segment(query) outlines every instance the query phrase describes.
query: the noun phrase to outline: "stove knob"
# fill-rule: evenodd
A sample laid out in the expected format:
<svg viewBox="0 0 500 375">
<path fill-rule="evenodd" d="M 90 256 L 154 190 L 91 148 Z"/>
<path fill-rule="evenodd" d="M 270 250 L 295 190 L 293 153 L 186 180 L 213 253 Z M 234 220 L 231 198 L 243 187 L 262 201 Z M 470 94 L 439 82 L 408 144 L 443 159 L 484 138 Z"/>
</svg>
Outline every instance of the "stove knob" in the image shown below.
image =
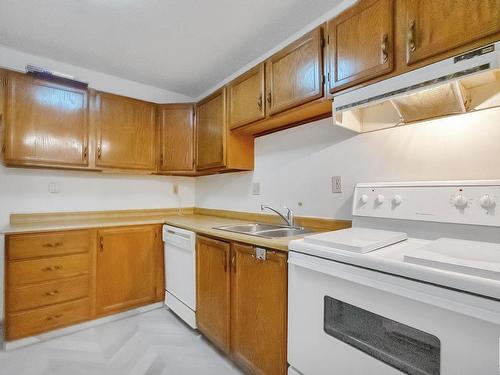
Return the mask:
<svg viewBox="0 0 500 375">
<path fill-rule="evenodd" d="M 494 200 L 490 195 L 486 194 L 482 196 L 481 197 L 479 200 L 480 205 L 483 209 L 488 210 L 495 206 L 495 204 L 496 204 Z"/>
<path fill-rule="evenodd" d="M 395 206 L 397 206 L 401 204 L 402 202 L 402 197 L 400 195 L 396 195 L 394 196 L 392 201 Z"/>
<path fill-rule="evenodd" d="M 369 198 L 366 194 L 363 194 L 361 195 L 359 200 L 362 205 L 366 204 L 368 202 Z"/>
<path fill-rule="evenodd" d="M 379 194 L 378 196 L 377 194 L 376 200 L 376 204 L 379 205 L 383 204 L 385 200 L 385 197 L 383 195 Z"/>
<path fill-rule="evenodd" d="M 468 202 L 467 201 L 466 197 L 464 195 L 458 194 L 460 195 L 455 196 L 453 200 L 455 207 L 462 209 L 467 207 Z"/>
</svg>

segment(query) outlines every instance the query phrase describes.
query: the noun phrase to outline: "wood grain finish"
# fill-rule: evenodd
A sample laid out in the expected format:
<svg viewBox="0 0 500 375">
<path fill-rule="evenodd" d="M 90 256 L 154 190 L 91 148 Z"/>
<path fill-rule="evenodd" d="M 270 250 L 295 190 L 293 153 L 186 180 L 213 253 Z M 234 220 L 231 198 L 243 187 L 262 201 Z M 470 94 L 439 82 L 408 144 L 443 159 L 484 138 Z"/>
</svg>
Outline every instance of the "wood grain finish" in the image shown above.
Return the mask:
<svg viewBox="0 0 500 375">
<path fill-rule="evenodd" d="M 251 246 L 232 243 L 231 302 L 231 357 L 251 374 L 272 375 L 285 375 L 287 371 L 287 260 L 285 253 L 267 251 L 266 260 L 258 260 L 255 255 L 255 248 Z"/>
<path fill-rule="evenodd" d="M 75 255 L 58 256 L 47 258 L 33 259 L 11 262 L 8 267 L 7 280 L 9 287 L 42 282 L 68 277 L 72 277 L 89 273 L 90 265 L 90 254 L 77 254 Z"/>
<path fill-rule="evenodd" d="M 269 115 L 275 114 L 319 98 L 323 96 L 323 63 L 322 32 L 322 28 L 317 28 L 282 50 L 270 58 L 266 62 L 266 108 Z"/>
<path fill-rule="evenodd" d="M 6 304 L 10 312 L 16 312 L 45 306 L 72 300 L 80 299 L 89 296 L 90 290 L 90 283 L 89 276 L 79 276 L 77 277 L 58 280 L 39 284 L 31 285 L 15 288 L 8 288 L 6 291 Z"/>
<path fill-rule="evenodd" d="M 89 319 L 89 299 L 82 299 L 33 310 L 18 313 L 8 314 L 7 319 L 8 323 L 6 326 L 6 339 L 11 340 L 66 326 Z"/>
<path fill-rule="evenodd" d="M 49 166 L 64 167 L 83 167 L 88 166 L 88 96 L 86 91 L 48 82 L 15 72 L 8 72 L 7 77 L 5 123 L 5 161 L 7 165 Z"/>
<path fill-rule="evenodd" d="M 226 90 L 224 87 L 197 104 L 196 113 L 196 169 L 200 170 L 220 167 L 224 167 L 226 163 L 226 96 Z"/>
<path fill-rule="evenodd" d="M 7 260 L 19 260 L 38 257 L 42 257 L 80 253 L 88 252 L 91 244 L 90 232 L 85 230 L 79 231 L 58 232 L 29 235 L 15 235 L 7 237 Z"/>
<path fill-rule="evenodd" d="M 229 129 L 234 129 L 265 118 L 265 66 L 262 62 L 254 68 L 237 78 L 227 85 L 227 97 L 228 123 Z"/>
<path fill-rule="evenodd" d="M 160 141 L 159 149 L 160 153 L 159 160 L 159 173 L 170 173 L 174 174 L 177 172 L 194 173 L 194 108 L 192 104 L 173 104 L 171 105 L 162 105 L 158 107 L 159 142 Z"/>
<path fill-rule="evenodd" d="M 330 87 L 334 92 L 352 85 L 390 72 L 393 68 L 394 47 L 393 32 L 393 0 L 363 0 L 328 23 L 328 36 L 330 75 Z"/>
<path fill-rule="evenodd" d="M 197 236 L 196 269 L 197 279 L 196 283 L 197 287 L 197 298 L 196 319 L 199 330 L 220 349 L 226 353 L 229 353 L 230 338 L 229 334 L 230 324 L 230 274 L 229 270 L 230 254 L 230 247 L 229 243 L 201 236 Z"/>
<path fill-rule="evenodd" d="M 133 227 L 107 228 L 98 231 L 97 272 L 96 311 L 98 315 L 104 315 L 124 310 L 128 308 L 154 302 L 156 296 L 155 249 L 155 240 L 156 226 L 135 226 Z"/>
<path fill-rule="evenodd" d="M 154 247 L 155 257 L 155 293 L 157 302 L 164 301 L 165 299 L 166 286 L 165 279 L 165 274 L 164 243 L 162 237 L 163 225 L 158 225 L 154 227 L 155 231 L 155 243 Z"/>
<path fill-rule="evenodd" d="M 96 92 L 94 99 L 92 118 L 96 129 L 96 166 L 102 168 L 144 170 L 152 172 L 156 170 L 156 109 L 155 104 L 102 92 Z"/>
<path fill-rule="evenodd" d="M 432 0 L 407 0 L 403 3 L 405 7 L 405 18 L 407 38 L 407 63 L 414 63 L 440 53 L 446 52 L 455 48 L 499 32 L 500 28 L 500 2 L 495 0 L 445 0 L 437 2 Z"/>
</svg>

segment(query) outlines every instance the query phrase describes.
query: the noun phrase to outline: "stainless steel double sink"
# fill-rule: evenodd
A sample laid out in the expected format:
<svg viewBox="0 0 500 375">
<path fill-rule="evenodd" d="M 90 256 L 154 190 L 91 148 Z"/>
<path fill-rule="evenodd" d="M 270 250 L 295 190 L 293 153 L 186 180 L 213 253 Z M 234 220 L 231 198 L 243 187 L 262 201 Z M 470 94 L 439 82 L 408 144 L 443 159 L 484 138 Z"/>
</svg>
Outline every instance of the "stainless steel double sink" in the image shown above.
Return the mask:
<svg viewBox="0 0 500 375">
<path fill-rule="evenodd" d="M 247 224 L 213 227 L 217 229 L 237 233 L 244 234 L 266 238 L 281 238 L 290 237 L 303 234 L 311 233 L 313 231 L 303 228 L 286 226 L 270 224 L 264 224 L 257 223 L 253 224 Z"/>
</svg>

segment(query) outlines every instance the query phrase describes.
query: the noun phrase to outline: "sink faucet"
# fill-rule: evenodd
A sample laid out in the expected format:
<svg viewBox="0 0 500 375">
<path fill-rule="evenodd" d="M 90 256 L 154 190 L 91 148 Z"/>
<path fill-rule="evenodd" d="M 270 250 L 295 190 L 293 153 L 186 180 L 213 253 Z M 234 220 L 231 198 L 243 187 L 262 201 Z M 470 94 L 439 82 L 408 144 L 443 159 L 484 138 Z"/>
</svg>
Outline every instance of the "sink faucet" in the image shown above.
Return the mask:
<svg viewBox="0 0 500 375">
<path fill-rule="evenodd" d="M 284 220 L 288 227 L 290 227 L 295 228 L 294 217 L 294 211 L 289 208 L 285 206 L 284 208 L 288 211 L 286 215 L 284 215 L 280 212 L 272 207 L 267 205 L 261 205 L 261 211 L 263 211 L 266 209 L 272 211 L 278 215 Z"/>
</svg>

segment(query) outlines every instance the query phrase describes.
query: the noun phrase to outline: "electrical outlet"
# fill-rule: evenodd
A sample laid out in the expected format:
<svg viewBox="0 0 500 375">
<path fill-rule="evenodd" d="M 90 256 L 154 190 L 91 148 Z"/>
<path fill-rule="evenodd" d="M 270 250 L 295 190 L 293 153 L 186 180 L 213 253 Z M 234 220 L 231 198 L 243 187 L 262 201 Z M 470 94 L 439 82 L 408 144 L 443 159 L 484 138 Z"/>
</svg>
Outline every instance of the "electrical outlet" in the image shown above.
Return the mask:
<svg viewBox="0 0 500 375">
<path fill-rule="evenodd" d="M 178 195 L 179 193 L 179 186 L 176 184 L 175 183 L 172 187 L 172 191 L 174 195 Z"/>
<path fill-rule="evenodd" d="M 258 182 L 253 182 L 252 185 L 252 195 L 260 195 L 260 183 Z"/>
<path fill-rule="evenodd" d="M 341 176 L 333 176 L 332 179 L 332 193 L 342 193 L 342 183 Z"/>
<path fill-rule="evenodd" d="M 55 194 L 60 193 L 60 184 L 57 182 L 49 182 L 48 187 L 48 188 L 49 193 Z"/>
</svg>

